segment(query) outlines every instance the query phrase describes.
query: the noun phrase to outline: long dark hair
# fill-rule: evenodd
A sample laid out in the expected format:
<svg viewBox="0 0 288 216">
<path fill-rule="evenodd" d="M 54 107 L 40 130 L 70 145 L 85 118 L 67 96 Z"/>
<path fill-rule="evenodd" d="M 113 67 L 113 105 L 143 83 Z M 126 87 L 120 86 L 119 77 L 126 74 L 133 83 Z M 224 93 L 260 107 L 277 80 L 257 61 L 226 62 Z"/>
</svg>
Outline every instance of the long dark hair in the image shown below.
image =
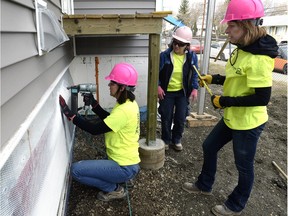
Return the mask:
<svg viewBox="0 0 288 216">
<path fill-rule="evenodd" d="M 125 85 L 118 84 L 119 86 L 118 92 L 116 92 L 120 94 L 117 100 L 118 103 L 121 104 L 125 103 L 128 98 L 132 103 L 135 99 L 135 96 L 132 91 L 128 90 L 127 90 Z M 122 91 L 119 90 L 123 87 L 124 87 L 124 90 Z"/>
</svg>

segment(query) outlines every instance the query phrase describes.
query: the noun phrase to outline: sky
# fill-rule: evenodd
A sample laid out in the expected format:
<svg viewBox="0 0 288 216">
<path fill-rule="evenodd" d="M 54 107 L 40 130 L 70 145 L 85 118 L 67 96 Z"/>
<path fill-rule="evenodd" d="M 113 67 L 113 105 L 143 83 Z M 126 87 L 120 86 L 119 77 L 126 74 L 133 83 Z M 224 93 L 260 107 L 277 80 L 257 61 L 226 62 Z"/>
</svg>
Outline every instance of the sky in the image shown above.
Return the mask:
<svg viewBox="0 0 288 216">
<path fill-rule="evenodd" d="M 163 10 L 166 11 L 173 11 L 173 13 L 175 16 L 178 12 L 181 2 L 181 0 L 156 0 L 156 4 L 158 8 L 161 8 L 162 4 L 163 6 Z M 280 3 L 284 3 L 288 1 L 286 0 L 269 0 L 269 2 L 271 2 L 273 4 L 277 2 L 278 4 Z M 197 2 L 202 3 L 205 1 L 203 0 L 189 0 L 189 2 Z M 225 0 L 216 0 L 216 5 L 223 2 Z M 262 0 L 263 2 L 266 0 Z M 158 9 L 156 10 L 160 10 L 162 9 Z"/>
<path fill-rule="evenodd" d="M 166 11 L 171 11 L 169 10 L 173 11 L 173 14 L 177 14 L 181 3 L 181 0 L 156 0 L 156 2 L 160 7 L 161 9 L 161 4 L 163 4 L 163 10 Z M 198 3 L 202 3 L 205 1 L 203 0 L 193 0 L 193 3 L 200 2 Z M 217 4 L 219 2 L 223 2 L 223 0 L 217 0 Z M 191 3 L 191 0 L 190 1 Z"/>
</svg>

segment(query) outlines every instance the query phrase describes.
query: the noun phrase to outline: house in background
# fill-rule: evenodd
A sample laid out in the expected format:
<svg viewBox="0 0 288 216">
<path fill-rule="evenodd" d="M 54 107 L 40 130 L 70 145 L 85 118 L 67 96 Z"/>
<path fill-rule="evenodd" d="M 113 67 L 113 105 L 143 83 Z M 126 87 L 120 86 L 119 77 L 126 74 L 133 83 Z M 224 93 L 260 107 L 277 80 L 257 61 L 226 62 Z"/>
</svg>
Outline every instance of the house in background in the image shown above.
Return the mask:
<svg viewBox="0 0 288 216">
<path fill-rule="evenodd" d="M 66 88 L 74 84 L 89 83 L 95 83 L 96 57 L 99 61 L 99 82 L 97 86 L 99 93 L 99 101 L 107 108 L 111 107 L 116 102 L 110 100 L 107 83 L 104 78 L 118 61 L 127 61 L 134 65 L 139 73 L 139 85 L 136 93 L 143 106 L 146 102 L 147 92 L 147 84 L 149 41 L 148 35 L 120 35 L 116 37 L 112 35 L 84 36 L 75 36 L 68 38 L 61 27 L 63 14 L 97 14 L 133 14 L 154 12 L 156 7 L 156 0 L 141 0 L 137 1 L 127 0 L 97 0 L 93 1 L 67 0 L 12 0 L 8 1 L 4 0 L 1 3 L 1 137 L 0 157 L 1 185 L 0 215 L 42 215 L 64 215 L 65 211 L 69 181 L 69 170 L 71 159 L 75 127 L 62 116 L 58 101 L 59 93 L 70 103 L 70 91 Z"/>
<path fill-rule="evenodd" d="M 263 25 L 267 30 L 268 34 L 269 34 L 275 38 L 278 43 L 281 41 L 286 40 L 287 42 L 288 36 L 288 15 L 286 14 L 287 15 L 283 15 L 269 16 L 263 17 Z"/>
</svg>

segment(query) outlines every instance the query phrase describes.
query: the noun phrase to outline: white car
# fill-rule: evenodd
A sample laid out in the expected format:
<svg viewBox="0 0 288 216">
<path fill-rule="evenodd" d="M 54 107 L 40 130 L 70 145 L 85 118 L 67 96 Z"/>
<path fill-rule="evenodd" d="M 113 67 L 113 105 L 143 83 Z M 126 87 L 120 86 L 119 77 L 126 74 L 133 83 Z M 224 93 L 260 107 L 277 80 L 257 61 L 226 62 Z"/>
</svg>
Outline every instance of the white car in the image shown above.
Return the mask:
<svg viewBox="0 0 288 216">
<path fill-rule="evenodd" d="M 220 56 L 217 58 L 223 61 L 227 61 L 229 58 L 232 52 L 236 47 L 236 46 L 229 43 L 227 45 Z M 210 57 L 212 58 L 216 58 L 216 57 L 221 49 L 224 43 L 226 42 L 222 41 L 219 41 L 221 42 L 212 42 L 211 45 Z"/>
</svg>

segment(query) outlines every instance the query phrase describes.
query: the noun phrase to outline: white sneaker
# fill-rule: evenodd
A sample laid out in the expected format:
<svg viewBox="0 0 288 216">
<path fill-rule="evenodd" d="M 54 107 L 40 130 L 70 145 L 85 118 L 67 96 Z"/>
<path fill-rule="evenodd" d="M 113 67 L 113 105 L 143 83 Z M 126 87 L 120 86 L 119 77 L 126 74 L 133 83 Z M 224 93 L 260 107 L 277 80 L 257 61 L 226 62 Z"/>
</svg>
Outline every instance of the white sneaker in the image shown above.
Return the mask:
<svg viewBox="0 0 288 216">
<path fill-rule="evenodd" d="M 227 205 L 218 205 L 214 206 L 211 210 L 214 215 L 219 216 L 230 216 L 241 215 L 241 212 L 243 211 L 237 212 L 235 212 L 229 209 L 227 209 L 229 208 L 225 206 Z"/>
<path fill-rule="evenodd" d="M 114 191 L 106 193 L 102 191 L 101 191 L 97 194 L 97 198 L 100 200 L 104 201 L 108 201 L 116 199 L 124 199 L 122 198 L 126 197 L 127 193 L 123 187 L 122 186 L 118 186 L 118 189 Z"/>
<path fill-rule="evenodd" d="M 183 147 L 181 143 L 176 143 L 178 144 L 173 145 L 173 148 L 177 151 L 182 151 L 183 149 Z"/>
</svg>

